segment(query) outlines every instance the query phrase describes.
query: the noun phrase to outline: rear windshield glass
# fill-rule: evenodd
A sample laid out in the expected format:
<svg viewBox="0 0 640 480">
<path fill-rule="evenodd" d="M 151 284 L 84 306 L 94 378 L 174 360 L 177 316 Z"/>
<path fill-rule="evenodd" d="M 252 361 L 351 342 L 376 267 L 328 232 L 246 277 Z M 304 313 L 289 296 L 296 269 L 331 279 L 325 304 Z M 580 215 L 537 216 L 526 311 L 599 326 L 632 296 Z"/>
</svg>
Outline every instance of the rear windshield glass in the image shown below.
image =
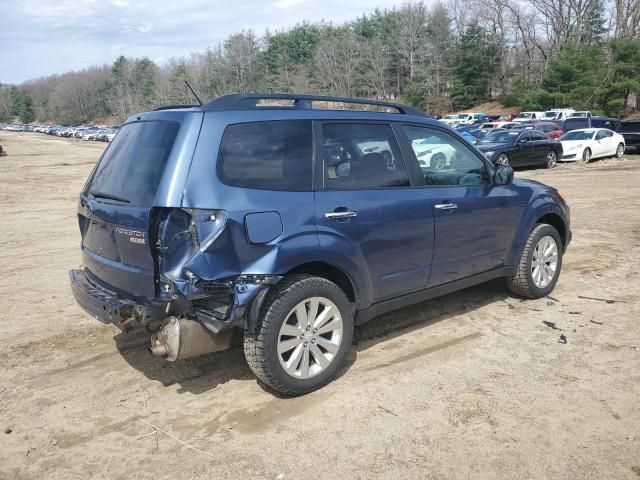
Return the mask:
<svg viewBox="0 0 640 480">
<path fill-rule="evenodd" d="M 589 119 L 584 117 L 581 118 L 577 117 L 573 117 L 566 120 L 564 124 L 564 130 L 566 131 L 585 128 L 589 128 L 590 127 L 589 123 Z"/>
<path fill-rule="evenodd" d="M 293 121 L 266 121 L 229 125 L 224 132 L 218 160 L 218 174 L 221 180 L 228 185 L 246 188 L 285 191 L 310 191 L 312 186 L 312 125 L 310 120 L 297 120 Z"/>
<path fill-rule="evenodd" d="M 94 173 L 88 192 L 97 198 L 118 200 L 137 206 L 151 206 L 153 202 L 166 162 L 174 143 L 179 127 L 179 123 L 166 121 L 133 122 L 123 126 L 108 148 Z"/>
</svg>

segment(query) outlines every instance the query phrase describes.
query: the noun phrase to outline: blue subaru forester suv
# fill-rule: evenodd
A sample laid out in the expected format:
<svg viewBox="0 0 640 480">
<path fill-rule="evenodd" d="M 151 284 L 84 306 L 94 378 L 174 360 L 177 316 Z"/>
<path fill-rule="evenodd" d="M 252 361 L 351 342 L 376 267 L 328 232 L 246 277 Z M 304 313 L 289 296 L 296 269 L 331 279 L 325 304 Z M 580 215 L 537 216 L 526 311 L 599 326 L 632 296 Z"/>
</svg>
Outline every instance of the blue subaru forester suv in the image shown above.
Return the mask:
<svg viewBox="0 0 640 480">
<path fill-rule="evenodd" d="M 228 348 L 232 328 L 243 330 L 246 360 L 261 381 L 283 394 L 304 394 L 328 383 L 343 363 L 352 343 L 354 327 L 380 314 L 499 277 L 505 277 L 509 288 L 518 295 L 537 299 L 550 293 L 558 280 L 564 252 L 571 238 L 568 207 L 557 190 L 534 181 L 514 180 L 512 168 L 493 164 L 455 132 L 417 109 L 400 104 L 347 98 L 281 94 L 240 94 L 223 96 L 201 106 L 169 107 L 130 117 L 99 160 L 80 195 L 78 207 L 83 267 L 69 272 L 76 302 L 103 323 L 113 323 L 124 331 L 142 327 L 150 332 L 152 353 L 173 361 Z"/>
</svg>

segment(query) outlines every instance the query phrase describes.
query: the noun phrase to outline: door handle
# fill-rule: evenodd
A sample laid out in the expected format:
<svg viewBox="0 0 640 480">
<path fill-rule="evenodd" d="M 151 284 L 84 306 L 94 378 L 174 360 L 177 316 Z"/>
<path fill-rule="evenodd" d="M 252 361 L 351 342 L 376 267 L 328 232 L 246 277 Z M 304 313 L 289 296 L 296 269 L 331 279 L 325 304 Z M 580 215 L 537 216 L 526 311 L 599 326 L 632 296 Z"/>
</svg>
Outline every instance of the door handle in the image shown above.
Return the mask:
<svg viewBox="0 0 640 480">
<path fill-rule="evenodd" d="M 434 207 L 439 210 L 449 210 L 458 208 L 458 205 L 453 203 L 445 203 L 441 204 L 436 204 Z"/>
<path fill-rule="evenodd" d="M 329 212 L 325 213 L 325 218 L 328 219 L 341 219 L 357 217 L 357 212 L 353 211 L 347 211 L 349 210 L 345 211 L 339 211 Z"/>
</svg>

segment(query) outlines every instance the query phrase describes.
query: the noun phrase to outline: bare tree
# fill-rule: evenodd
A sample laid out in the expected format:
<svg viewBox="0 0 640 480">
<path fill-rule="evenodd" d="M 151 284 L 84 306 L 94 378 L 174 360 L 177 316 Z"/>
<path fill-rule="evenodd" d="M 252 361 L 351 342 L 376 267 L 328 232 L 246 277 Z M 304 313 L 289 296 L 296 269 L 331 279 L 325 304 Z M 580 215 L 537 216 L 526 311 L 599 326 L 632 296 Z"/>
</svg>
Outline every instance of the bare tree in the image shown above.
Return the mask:
<svg viewBox="0 0 640 480">
<path fill-rule="evenodd" d="M 257 40 L 252 31 L 235 34 L 230 37 L 224 43 L 224 56 L 227 72 L 235 90 L 241 92 L 246 92 L 252 89 L 255 84 L 255 79 L 258 68 L 257 60 L 259 49 Z"/>
<path fill-rule="evenodd" d="M 314 54 L 315 73 L 320 87 L 337 95 L 348 96 L 353 95 L 355 83 L 355 74 L 357 66 L 359 53 L 358 44 L 352 29 L 345 29 L 334 29 L 322 37 L 316 47 Z"/>
<path fill-rule="evenodd" d="M 614 37 L 617 38 L 633 39 L 640 38 L 640 0 L 614 0 L 615 24 Z"/>
</svg>

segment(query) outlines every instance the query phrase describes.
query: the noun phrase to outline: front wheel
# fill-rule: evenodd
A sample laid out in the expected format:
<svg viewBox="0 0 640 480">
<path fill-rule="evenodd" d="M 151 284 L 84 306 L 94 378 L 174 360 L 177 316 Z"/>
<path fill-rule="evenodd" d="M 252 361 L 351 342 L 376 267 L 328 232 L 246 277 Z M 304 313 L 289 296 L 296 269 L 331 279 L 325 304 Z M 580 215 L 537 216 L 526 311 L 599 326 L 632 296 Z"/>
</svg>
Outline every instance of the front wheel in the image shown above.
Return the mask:
<svg viewBox="0 0 640 480">
<path fill-rule="evenodd" d="M 442 153 L 437 153 L 432 157 L 431 164 L 436 170 L 441 170 L 445 168 L 446 164 L 446 158 L 444 154 Z"/>
<path fill-rule="evenodd" d="M 590 149 L 588 148 L 584 150 L 582 158 L 583 158 L 584 163 L 589 163 L 591 159 L 592 155 L 592 153 Z"/>
<path fill-rule="evenodd" d="M 559 233 L 553 226 L 546 224 L 538 224 L 531 233 L 527 241 L 514 275 L 507 277 L 507 284 L 512 292 L 523 297 L 536 298 L 544 297 L 553 291 L 561 270 L 563 253 L 562 244 Z"/>
<path fill-rule="evenodd" d="M 622 143 L 620 143 L 617 147 L 616 151 L 616 155 L 615 155 L 618 159 L 623 157 L 625 150 L 625 145 Z"/>
<path fill-rule="evenodd" d="M 335 284 L 323 278 L 304 275 L 292 275 L 274 286 L 269 293 L 262 308 L 260 319 L 255 333 L 246 333 L 244 339 L 245 356 L 251 369 L 260 380 L 277 392 L 288 395 L 301 395 L 320 388 L 330 382 L 344 362 L 350 348 L 353 336 L 353 316 L 351 306 L 344 292 Z"/>
<path fill-rule="evenodd" d="M 546 162 L 545 166 L 549 169 L 555 167 L 557 163 L 557 154 L 554 150 L 550 150 L 547 154 L 546 158 Z"/>
</svg>

